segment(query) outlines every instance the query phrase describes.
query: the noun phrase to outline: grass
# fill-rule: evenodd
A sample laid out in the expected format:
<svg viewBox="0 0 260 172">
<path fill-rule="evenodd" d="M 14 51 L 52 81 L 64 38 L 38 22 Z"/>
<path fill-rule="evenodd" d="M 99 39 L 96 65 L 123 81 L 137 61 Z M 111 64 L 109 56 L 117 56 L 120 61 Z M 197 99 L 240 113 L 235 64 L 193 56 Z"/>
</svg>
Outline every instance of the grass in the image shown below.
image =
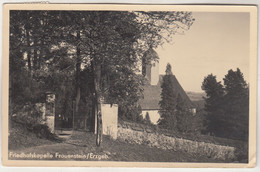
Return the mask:
<svg viewBox="0 0 260 172">
<path fill-rule="evenodd" d="M 152 148 L 145 145 L 132 144 L 118 140 L 113 140 L 109 137 L 103 136 L 103 141 L 101 146 L 97 147 L 95 144 L 95 134 L 88 132 L 74 131 L 70 138 L 61 142 L 52 141 L 38 138 L 32 133 L 28 132 L 23 126 L 17 124 L 11 126 L 14 127 L 10 130 L 9 143 L 9 152 L 18 153 L 23 153 L 27 154 L 30 153 L 43 154 L 50 153 L 54 155 L 54 157 L 49 159 L 56 160 L 74 160 L 89 161 L 94 160 L 117 161 L 146 162 L 220 162 L 222 161 L 203 156 L 199 156 L 195 154 L 190 154 L 184 151 L 180 151 L 166 150 L 156 148 Z M 85 158 L 71 157 L 63 158 L 55 157 L 55 154 L 64 155 L 76 155 L 76 154 L 89 156 L 90 154 L 95 155 L 100 155 L 89 158 Z M 99 158 L 105 155 L 106 157 L 102 159 Z M 14 157 L 9 159 L 15 159 Z"/>
<path fill-rule="evenodd" d="M 236 148 L 235 153 L 238 162 L 248 163 L 248 142 L 239 140 L 235 140 L 224 138 L 216 137 L 208 135 L 204 135 L 197 133 L 183 133 L 175 131 L 165 130 L 167 129 L 161 129 L 157 126 L 153 125 L 149 125 L 141 123 L 135 123 L 131 121 L 122 120 L 118 120 L 121 125 L 123 124 L 128 128 L 135 128 L 137 127 L 143 129 L 150 129 L 152 132 L 157 133 L 163 134 L 170 137 L 180 138 L 195 141 L 201 142 L 210 143 L 218 145 L 235 147 Z"/>
<path fill-rule="evenodd" d="M 222 162 L 220 161 L 201 156 L 193 155 L 189 154 L 185 152 L 179 151 L 164 150 L 156 148 L 151 148 L 145 145 L 140 145 L 127 143 L 120 141 L 116 140 L 112 140 L 108 137 L 103 137 L 103 141 L 101 146 L 97 147 L 95 144 L 95 136 L 93 133 L 76 131 L 69 140 L 62 143 L 51 144 L 31 147 L 31 148 L 16 150 L 16 153 L 31 153 L 42 154 L 49 153 L 63 155 L 75 155 L 77 154 L 82 155 L 86 155 L 90 154 L 104 156 L 102 155 L 107 155 L 107 159 L 90 158 L 86 160 L 98 160 L 119 161 L 144 162 Z M 85 160 L 84 158 L 58 158 L 54 157 L 53 160 Z"/>
<path fill-rule="evenodd" d="M 31 147 L 48 144 L 55 144 L 56 142 L 50 140 L 38 138 L 35 133 L 28 131 L 24 125 L 11 121 L 10 120 L 10 124 L 11 126 L 9 130 L 8 145 L 8 149 L 11 150 L 19 150 Z"/>
</svg>

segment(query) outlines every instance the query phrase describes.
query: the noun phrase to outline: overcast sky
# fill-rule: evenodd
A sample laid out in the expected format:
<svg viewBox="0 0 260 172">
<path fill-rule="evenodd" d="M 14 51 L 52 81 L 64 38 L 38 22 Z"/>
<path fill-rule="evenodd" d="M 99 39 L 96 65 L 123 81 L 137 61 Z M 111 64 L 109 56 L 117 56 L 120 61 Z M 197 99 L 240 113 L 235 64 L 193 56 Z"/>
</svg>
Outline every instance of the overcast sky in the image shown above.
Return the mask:
<svg viewBox="0 0 260 172">
<path fill-rule="evenodd" d="M 202 92 L 201 88 L 201 84 L 205 76 L 211 73 L 217 76 L 217 81 L 222 81 L 228 70 L 233 69 L 240 68 L 247 82 L 249 77 L 249 28 L 250 18 L 249 13 L 239 13 L 207 12 L 209 13 L 201 12 L 193 13 L 195 21 L 189 30 L 185 32 L 185 35 L 174 35 L 174 44 L 165 44 L 156 50 L 160 58 L 160 74 L 165 74 L 166 63 L 171 63 L 173 71 L 185 91 L 191 91 Z"/>
</svg>

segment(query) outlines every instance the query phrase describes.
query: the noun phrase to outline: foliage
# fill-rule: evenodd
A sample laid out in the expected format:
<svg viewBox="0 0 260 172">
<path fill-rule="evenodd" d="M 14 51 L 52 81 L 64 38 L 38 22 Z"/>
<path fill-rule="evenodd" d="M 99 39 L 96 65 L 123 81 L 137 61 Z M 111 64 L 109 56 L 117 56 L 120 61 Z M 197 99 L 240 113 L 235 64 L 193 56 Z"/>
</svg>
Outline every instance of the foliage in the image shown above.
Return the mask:
<svg viewBox="0 0 260 172">
<path fill-rule="evenodd" d="M 115 103 L 119 105 L 120 113 L 128 118 L 137 118 L 138 116 L 132 115 L 138 111 L 138 100 L 142 95 L 142 90 L 143 78 L 137 74 L 139 69 L 137 64 L 141 61 L 145 51 L 150 48 L 155 48 L 167 41 L 171 41 L 172 35 L 189 29 L 194 20 L 190 12 L 154 12 L 132 11 L 23 11 L 10 11 L 10 104 L 23 104 L 30 101 L 38 102 L 40 97 L 47 91 L 55 92 L 57 97 L 56 108 L 56 112 L 60 113 L 64 116 L 69 116 L 72 111 L 72 101 L 75 100 L 75 109 L 76 115 L 78 115 L 80 102 L 86 98 L 91 99 L 92 112 L 95 115 L 100 112 L 101 104 L 104 99 L 106 103 L 114 104 Z M 150 61 L 153 57 L 145 57 Z"/>
<path fill-rule="evenodd" d="M 18 121 L 18 122 L 26 124 L 31 125 L 38 123 L 41 123 L 43 121 L 42 117 L 42 113 L 40 109 L 41 108 L 34 104 L 32 104 L 31 103 L 24 106 L 20 106 L 16 108 L 15 114 L 14 114 L 11 116 L 13 120 Z"/>
<path fill-rule="evenodd" d="M 185 107 L 185 103 L 179 93 L 177 97 L 176 109 L 177 125 L 177 130 L 183 132 L 190 132 L 192 129 L 192 127 L 191 127 L 193 123 L 192 117 L 193 117 L 192 113 L 190 112 L 188 107 Z"/>
<path fill-rule="evenodd" d="M 150 124 L 151 124 L 151 121 L 150 116 L 148 112 L 146 112 L 145 119 L 144 117 L 145 123 Z"/>
<path fill-rule="evenodd" d="M 207 116 L 208 124 L 208 131 L 212 134 L 223 137 L 246 140 L 248 139 L 248 133 L 249 105 L 249 91 L 248 86 L 245 81 L 242 72 L 237 67 L 237 71 L 229 70 L 227 75 L 225 75 L 224 82 L 224 86 L 219 82 L 216 81 L 216 76 L 210 75 L 204 78 L 202 85 L 202 89 L 206 92 L 207 96 L 205 99 L 206 101 L 205 109 L 208 114 Z"/>
<path fill-rule="evenodd" d="M 171 71 L 171 65 L 168 63 L 166 67 L 166 74 L 163 78 L 163 81 L 161 86 L 162 90 L 161 95 L 161 101 L 159 102 L 160 106 L 160 112 L 159 110 L 160 116 L 160 118 L 158 124 L 164 128 L 172 129 L 176 129 L 177 122 L 176 113 L 177 97 L 173 82 L 173 77 L 174 77 Z"/>
<path fill-rule="evenodd" d="M 216 77 L 211 74 L 206 77 L 205 77 L 203 82 L 202 85 L 202 90 L 204 90 L 206 92 L 207 98 L 205 98 L 206 103 L 205 104 L 205 110 L 206 110 L 208 114 L 207 118 L 208 123 L 207 126 L 208 128 L 207 129 L 210 133 L 214 133 L 215 132 L 220 128 L 221 122 L 220 120 L 223 113 L 222 108 L 224 92 L 224 89 L 221 83 L 222 82 L 217 82 Z"/>
<path fill-rule="evenodd" d="M 145 122 L 143 117 L 142 114 L 138 114 L 136 120 L 136 122 L 143 123 Z"/>
<path fill-rule="evenodd" d="M 35 133 L 37 137 L 42 138 L 48 139 L 51 140 L 55 140 L 57 139 L 53 133 L 52 134 L 49 128 L 46 124 L 36 124 L 35 126 L 35 123 L 31 129 L 31 131 Z"/>
<path fill-rule="evenodd" d="M 246 81 L 245 81 L 242 73 L 238 67 L 236 71 L 230 70 L 229 70 L 227 75 L 225 75 L 224 82 L 225 90 L 227 95 L 232 96 L 239 98 L 241 95 L 246 94 L 247 94 L 247 89 L 248 87 Z"/>
<path fill-rule="evenodd" d="M 196 115 L 192 114 L 190 107 L 187 104 L 183 99 L 181 95 L 175 90 L 173 82 L 173 74 L 171 70 L 171 65 L 167 63 L 166 70 L 166 74 L 163 78 L 161 98 L 160 105 L 161 110 L 159 112 L 161 116 L 159 120 L 159 125 L 163 128 L 167 129 L 181 132 L 186 133 L 200 133 L 204 130 L 205 116 L 204 112 L 203 111 L 199 111 Z"/>
<path fill-rule="evenodd" d="M 33 132 L 37 137 L 49 139 L 54 139 L 54 135 L 50 132 L 49 127 L 45 124 L 43 123 L 45 122 L 42 117 L 43 113 L 41 109 L 43 106 L 43 104 L 39 103 L 37 104 L 28 104 L 22 107 L 16 107 L 18 108 L 14 111 L 12 111 L 16 113 L 12 115 L 10 120 L 11 120 L 10 124 L 13 125 L 21 124 L 24 127 L 29 131 Z M 16 123 L 18 124 L 13 124 Z"/>
<path fill-rule="evenodd" d="M 192 114 L 190 107 L 187 107 L 185 103 L 180 94 L 178 94 L 177 101 L 176 109 L 177 123 L 177 129 L 179 132 L 190 133 L 201 133 L 204 129 L 204 121 L 205 119 L 203 111 L 202 111 L 198 109 L 197 110 L 196 114 Z"/>
<path fill-rule="evenodd" d="M 249 90 L 248 86 L 245 81 L 243 75 L 240 70 L 238 67 L 236 71 L 230 70 L 229 70 L 227 75 L 225 75 L 224 82 L 226 93 L 224 97 L 224 104 L 223 104 L 225 119 L 225 132 L 224 136 L 228 138 L 228 133 L 230 133 L 231 137 L 237 138 L 245 140 L 248 140 L 249 120 Z"/>
</svg>

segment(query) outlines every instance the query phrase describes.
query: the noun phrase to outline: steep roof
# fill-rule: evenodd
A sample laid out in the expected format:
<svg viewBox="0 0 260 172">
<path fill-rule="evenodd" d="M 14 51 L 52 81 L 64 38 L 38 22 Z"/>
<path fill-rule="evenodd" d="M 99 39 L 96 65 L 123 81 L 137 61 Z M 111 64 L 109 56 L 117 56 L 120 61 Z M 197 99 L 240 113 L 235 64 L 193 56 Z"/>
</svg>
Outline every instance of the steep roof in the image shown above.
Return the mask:
<svg viewBox="0 0 260 172">
<path fill-rule="evenodd" d="M 161 90 L 162 90 L 160 86 L 154 85 L 146 85 L 144 86 L 144 90 L 143 92 L 144 98 L 139 101 L 140 104 L 142 108 L 142 110 L 156 110 L 160 109 L 159 102 L 161 99 Z"/>
<path fill-rule="evenodd" d="M 160 103 L 161 97 L 161 93 L 162 89 L 161 87 L 163 80 L 163 76 L 165 75 L 160 75 L 159 77 L 159 81 L 157 85 L 150 85 L 148 84 L 144 86 L 144 93 L 143 91 L 144 98 L 139 101 L 140 104 L 142 108 L 142 110 L 159 110 L 160 108 L 159 101 Z M 176 90 L 177 94 L 180 94 L 181 97 L 185 103 L 187 107 L 194 107 L 193 103 L 191 101 L 179 83 L 176 77 L 174 75 L 173 79 L 174 87 Z"/>
</svg>

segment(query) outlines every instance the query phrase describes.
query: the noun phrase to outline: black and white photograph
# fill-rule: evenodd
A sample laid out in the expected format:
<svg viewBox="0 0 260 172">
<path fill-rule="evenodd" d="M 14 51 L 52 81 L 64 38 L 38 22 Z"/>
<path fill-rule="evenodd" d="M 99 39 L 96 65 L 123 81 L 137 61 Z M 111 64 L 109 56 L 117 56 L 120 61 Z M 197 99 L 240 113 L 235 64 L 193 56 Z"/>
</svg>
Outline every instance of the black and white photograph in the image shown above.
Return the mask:
<svg viewBox="0 0 260 172">
<path fill-rule="evenodd" d="M 62 165 L 67 166 L 95 166 L 159 166 L 174 167 L 181 163 L 187 166 L 191 164 L 205 164 L 241 167 L 251 167 L 255 164 L 256 134 L 256 55 L 256 18 L 257 8 L 253 6 L 223 6 L 203 6 L 109 5 L 88 5 L 66 6 L 39 5 L 38 6 L 4 5 L 5 33 L 3 65 L 4 84 L 2 92 L 3 112 L 2 122 L 3 126 L 3 160 L 8 164 L 24 166 L 27 162 L 35 165 L 41 163 L 50 166 Z"/>
</svg>

